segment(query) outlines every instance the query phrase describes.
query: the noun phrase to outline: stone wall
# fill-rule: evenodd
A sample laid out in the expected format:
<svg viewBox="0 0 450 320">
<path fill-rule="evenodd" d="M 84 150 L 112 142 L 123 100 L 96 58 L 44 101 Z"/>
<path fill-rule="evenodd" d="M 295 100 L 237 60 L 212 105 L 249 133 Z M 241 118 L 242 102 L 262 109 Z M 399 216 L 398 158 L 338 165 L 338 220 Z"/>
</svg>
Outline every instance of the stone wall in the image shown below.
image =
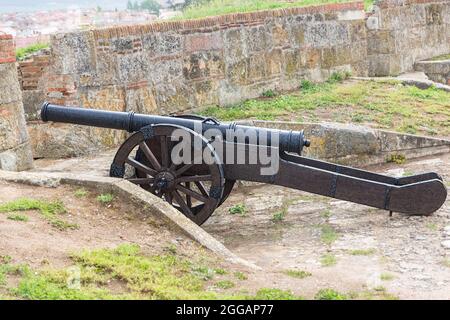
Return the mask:
<svg viewBox="0 0 450 320">
<path fill-rule="evenodd" d="M 27 169 L 32 166 L 32 157 L 24 115 L 22 100 L 22 96 L 18 82 L 17 71 L 15 64 L 15 46 L 12 36 L 0 33 L 0 170 L 7 170 L 18 171 Z"/>
<path fill-rule="evenodd" d="M 320 81 L 328 78 L 332 72 L 339 70 L 350 70 L 356 75 L 366 75 L 366 37 L 363 4 L 358 2 L 228 15 L 197 20 L 166 22 L 55 35 L 51 40 L 52 56 L 45 84 L 46 100 L 59 104 L 74 105 L 118 111 L 132 110 L 137 112 L 166 114 L 182 112 L 195 107 L 211 105 L 229 105 L 250 98 L 257 97 L 268 89 L 285 90 L 297 88 L 302 78 Z M 54 124 L 29 123 L 36 157 L 49 156 L 49 149 L 58 152 L 52 156 L 68 156 L 87 153 L 98 145 L 106 146 L 115 145 L 123 139 L 125 134 L 102 129 L 75 128 Z M 64 148 L 51 147 L 65 143 Z"/>
<path fill-rule="evenodd" d="M 38 81 L 32 80 L 33 86 L 23 91 L 34 157 L 66 157 L 91 153 L 100 148 L 114 146 L 122 142 L 127 133 L 117 131 L 58 124 L 40 123 L 37 112 L 42 101 L 118 111 L 165 114 L 188 112 L 193 108 L 215 105 L 225 106 L 259 96 L 266 90 L 287 90 L 297 88 L 301 79 L 324 81 L 335 71 L 351 71 L 354 76 L 390 75 L 412 70 L 414 61 L 450 52 L 450 0 L 379 0 L 367 17 L 362 2 L 355 2 L 227 15 L 196 20 L 163 22 L 54 35 L 51 40 L 51 54 L 48 66 L 32 67 L 37 58 L 29 66 L 39 73 L 45 71 Z M 24 89 L 26 82 L 24 77 L 22 83 Z"/>
<path fill-rule="evenodd" d="M 393 75 L 412 70 L 415 62 L 450 52 L 450 0 L 378 0 L 374 8 L 374 12 L 368 17 L 367 22 L 368 34 L 367 32 L 368 45 L 367 50 L 370 76 L 382 76 Z"/>
</svg>

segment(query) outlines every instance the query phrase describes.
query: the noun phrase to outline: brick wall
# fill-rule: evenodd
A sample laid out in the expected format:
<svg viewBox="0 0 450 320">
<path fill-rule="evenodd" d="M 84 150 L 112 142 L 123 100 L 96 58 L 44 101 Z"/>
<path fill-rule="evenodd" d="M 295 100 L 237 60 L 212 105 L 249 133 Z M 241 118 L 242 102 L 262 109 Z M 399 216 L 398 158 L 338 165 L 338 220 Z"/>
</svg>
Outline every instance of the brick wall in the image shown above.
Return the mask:
<svg viewBox="0 0 450 320">
<path fill-rule="evenodd" d="M 450 52 L 450 0 L 379 0 L 376 4 L 374 13 L 367 19 L 368 35 L 368 48 L 369 76 L 380 76 L 393 75 L 412 70 L 415 62 L 424 59 Z"/>
<path fill-rule="evenodd" d="M 19 86 L 15 61 L 15 48 L 12 36 L 0 33 L 0 170 L 24 170 L 30 168 L 32 164 L 32 157 L 24 115 L 21 92 Z"/>
<path fill-rule="evenodd" d="M 0 63 L 9 63 L 14 62 L 16 61 L 15 54 L 15 48 L 14 41 L 12 35 L 6 34 L 1 34 L 0 32 Z"/>
<path fill-rule="evenodd" d="M 22 90 L 25 113 L 27 121 L 39 119 L 39 109 L 46 97 L 46 93 L 44 89 L 44 82 L 46 79 L 46 72 L 50 62 L 50 50 L 41 50 L 41 51 L 30 56 L 26 60 L 18 62 L 18 69 L 19 83 Z"/>
</svg>

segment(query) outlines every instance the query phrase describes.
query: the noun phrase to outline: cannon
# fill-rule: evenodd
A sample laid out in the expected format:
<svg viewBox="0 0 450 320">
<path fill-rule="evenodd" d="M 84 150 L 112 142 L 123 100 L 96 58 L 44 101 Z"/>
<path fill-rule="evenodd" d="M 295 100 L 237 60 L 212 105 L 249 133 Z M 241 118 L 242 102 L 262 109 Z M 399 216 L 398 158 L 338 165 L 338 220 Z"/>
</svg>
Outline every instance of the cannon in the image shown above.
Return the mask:
<svg viewBox="0 0 450 320">
<path fill-rule="evenodd" d="M 278 185 L 386 210 L 411 215 L 429 215 L 439 209 L 446 200 L 447 191 L 440 176 L 433 172 L 404 177 L 393 177 L 318 160 L 302 156 L 302 149 L 311 145 L 302 131 L 279 130 L 240 125 L 233 123 L 221 123 L 215 119 L 196 115 L 164 116 L 138 114 L 133 112 L 116 112 L 75 107 L 70 107 L 44 103 L 41 109 L 41 117 L 44 122 L 49 121 L 122 130 L 127 130 L 131 134 L 119 148 L 110 167 L 110 176 L 125 179 L 162 198 L 200 226 L 208 219 L 217 207 L 225 201 L 231 192 L 236 181 L 240 180 Z"/>
</svg>

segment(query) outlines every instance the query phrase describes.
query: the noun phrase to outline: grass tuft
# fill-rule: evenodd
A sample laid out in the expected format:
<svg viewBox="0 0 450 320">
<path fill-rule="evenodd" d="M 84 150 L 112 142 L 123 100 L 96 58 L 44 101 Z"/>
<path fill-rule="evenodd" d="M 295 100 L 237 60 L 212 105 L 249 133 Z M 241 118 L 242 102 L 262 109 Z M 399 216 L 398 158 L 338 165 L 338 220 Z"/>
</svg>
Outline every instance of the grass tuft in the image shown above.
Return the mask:
<svg viewBox="0 0 450 320">
<path fill-rule="evenodd" d="M 30 219 L 25 215 L 19 214 L 8 214 L 7 217 L 7 219 L 15 221 L 19 221 L 26 222 Z"/>
<path fill-rule="evenodd" d="M 76 229 L 79 227 L 75 224 L 72 224 L 60 219 L 58 216 L 67 212 L 67 211 L 62 201 L 58 200 L 54 201 L 42 200 L 26 198 L 20 198 L 0 205 L 0 213 L 9 213 L 21 211 L 38 210 L 49 223 L 53 226 L 60 230 Z M 24 216 L 19 217 L 19 215 L 9 215 L 17 219 L 24 218 Z"/>
<path fill-rule="evenodd" d="M 45 43 L 38 43 L 22 48 L 20 48 L 16 49 L 16 59 L 20 61 L 25 59 L 26 57 L 43 49 L 49 48 L 49 44 Z"/>
<path fill-rule="evenodd" d="M 300 270 L 286 270 L 282 273 L 284 273 L 289 276 L 295 278 L 304 279 L 304 278 L 312 276 L 312 273 L 306 271 Z"/>
<path fill-rule="evenodd" d="M 88 195 L 90 193 L 84 188 L 80 188 L 76 190 L 75 189 L 74 195 L 78 198 L 82 198 Z"/>
<path fill-rule="evenodd" d="M 255 296 L 256 301 L 257 300 L 302 300 L 303 298 L 299 296 L 294 295 L 291 290 L 284 290 L 272 288 L 265 288 L 258 290 L 258 291 Z"/>
<path fill-rule="evenodd" d="M 330 245 L 339 238 L 339 236 L 335 229 L 329 224 L 322 224 L 324 225 L 320 225 L 321 233 L 321 240 L 324 244 L 329 245 Z"/>
<path fill-rule="evenodd" d="M 336 265 L 337 261 L 337 260 L 336 256 L 330 253 L 327 253 L 321 256 L 320 262 L 323 267 L 328 267 Z"/>
<path fill-rule="evenodd" d="M 97 201 L 99 201 L 101 203 L 106 205 L 111 203 L 113 201 L 114 197 L 112 194 L 108 193 L 104 194 L 101 194 L 97 196 Z"/>
<path fill-rule="evenodd" d="M 318 300 L 346 300 L 348 299 L 347 295 L 339 293 L 339 292 L 333 289 L 327 288 L 326 289 L 322 289 L 317 292 L 315 296 L 315 299 Z"/>
<path fill-rule="evenodd" d="M 237 204 L 229 208 L 229 213 L 235 215 L 235 214 L 243 216 L 244 215 L 247 213 L 247 209 L 245 205 L 246 204 L 239 203 L 241 204 Z"/>
<path fill-rule="evenodd" d="M 376 251 L 376 249 L 372 248 L 368 248 L 370 249 L 359 249 L 351 250 L 350 253 L 351 255 L 360 256 L 366 256 L 373 255 Z"/>
</svg>

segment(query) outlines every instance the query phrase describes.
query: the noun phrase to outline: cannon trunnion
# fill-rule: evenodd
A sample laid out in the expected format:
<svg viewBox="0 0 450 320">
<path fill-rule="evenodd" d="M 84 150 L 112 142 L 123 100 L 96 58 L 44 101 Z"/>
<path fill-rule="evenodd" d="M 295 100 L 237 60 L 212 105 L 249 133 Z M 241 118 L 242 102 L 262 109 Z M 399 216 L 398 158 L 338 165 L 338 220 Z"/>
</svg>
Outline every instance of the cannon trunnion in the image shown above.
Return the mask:
<svg viewBox="0 0 450 320">
<path fill-rule="evenodd" d="M 447 191 L 440 176 L 433 172 L 406 177 L 397 178 L 312 159 L 301 156 L 302 150 L 310 145 L 302 131 L 279 130 L 237 125 L 233 123 L 220 123 L 215 119 L 189 115 L 171 117 L 136 114 L 132 112 L 117 112 L 60 106 L 44 103 L 41 112 L 42 120 L 125 130 L 132 133 L 117 152 L 110 169 L 110 176 L 125 179 L 162 198 L 199 225 L 206 221 L 218 206 L 222 204 L 231 192 L 236 180 L 242 180 L 274 184 L 383 209 L 413 215 L 428 215 L 439 209 L 446 199 Z"/>
</svg>

